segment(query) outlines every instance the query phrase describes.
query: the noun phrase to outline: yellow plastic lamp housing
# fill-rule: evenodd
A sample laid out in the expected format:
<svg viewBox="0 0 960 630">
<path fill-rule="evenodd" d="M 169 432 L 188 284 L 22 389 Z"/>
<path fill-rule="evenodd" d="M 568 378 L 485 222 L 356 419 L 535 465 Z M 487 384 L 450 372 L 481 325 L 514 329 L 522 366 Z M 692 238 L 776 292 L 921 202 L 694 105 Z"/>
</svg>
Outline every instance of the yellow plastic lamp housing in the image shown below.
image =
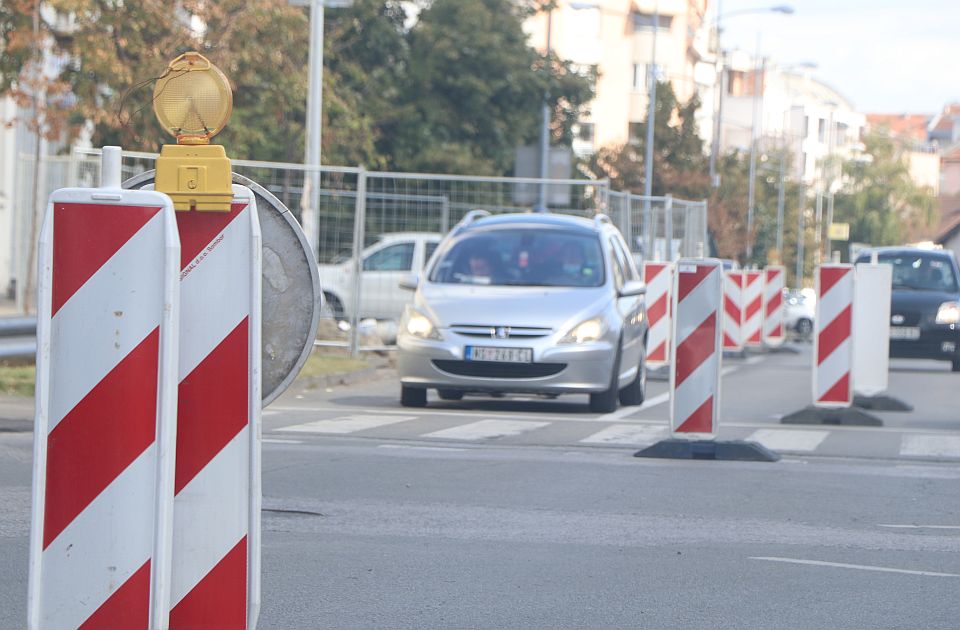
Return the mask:
<svg viewBox="0 0 960 630">
<path fill-rule="evenodd" d="M 199 53 L 190 52 L 172 61 L 154 89 L 154 109 L 160 124 L 177 139 L 177 145 L 164 145 L 157 161 L 155 189 L 170 196 L 177 211 L 229 211 L 232 199 L 231 165 L 222 146 L 209 144 L 210 138 L 223 129 L 229 119 L 232 109 L 232 94 L 227 79 L 220 70 Z"/>
</svg>

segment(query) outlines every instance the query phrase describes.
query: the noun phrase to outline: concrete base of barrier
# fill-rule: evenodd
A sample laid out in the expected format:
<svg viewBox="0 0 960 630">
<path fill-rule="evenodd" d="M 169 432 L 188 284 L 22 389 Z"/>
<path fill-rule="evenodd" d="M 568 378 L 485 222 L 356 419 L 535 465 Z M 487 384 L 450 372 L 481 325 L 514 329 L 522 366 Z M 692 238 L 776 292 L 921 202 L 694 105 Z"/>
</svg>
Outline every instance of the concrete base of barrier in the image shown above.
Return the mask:
<svg viewBox="0 0 960 630">
<path fill-rule="evenodd" d="M 850 426 L 883 426 L 882 420 L 856 407 L 838 408 L 821 408 L 813 406 L 809 406 L 801 410 L 791 413 L 781 418 L 781 424 L 845 425 Z"/>
<path fill-rule="evenodd" d="M 883 411 L 892 411 L 909 412 L 914 410 L 913 406 L 897 398 L 884 395 L 868 396 L 854 395 L 853 405 L 858 408 L 870 410 Z"/>
<path fill-rule="evenodd" d="M 647 379 L 655 381 L 669 381 L 670 375 L 670 366 L 662 366 L 660 367 L 647 369 Z"/>
<path fill-rule="evenodd" d="M 722 441 L 718 440 L 690 440 L 670 438 L 658 442 L 635 453 L 634 457 L 652 458 L 720 460 L 735 461 L 753 461 L 774 462 L 780 460 L 780 455 L 758 443 L 739 440 Z"/>
</svg>

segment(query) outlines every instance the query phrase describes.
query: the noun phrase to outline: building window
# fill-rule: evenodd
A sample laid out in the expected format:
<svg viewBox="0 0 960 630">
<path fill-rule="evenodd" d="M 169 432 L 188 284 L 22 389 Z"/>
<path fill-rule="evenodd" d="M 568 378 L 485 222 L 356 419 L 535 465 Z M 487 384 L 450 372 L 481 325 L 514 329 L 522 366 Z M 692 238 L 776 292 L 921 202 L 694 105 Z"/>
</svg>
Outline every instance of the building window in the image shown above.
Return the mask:
<svg viewBox="0 0 960 630">
<path fill-rule="evenodd" d="M 818 138 L 819 142 L 824 143 L 826 142 L 827 128 L 827 120 L 820 118 L 818 126 Z"/>
<path fill-rule="evenodd" d="M 592 144 L 594 140 L 594 136 L 595 128 L 594 123 L 581 122 L 579 124 L 579 128 L 576 135 L 577 139 L 583 142 Z"/>
<path fill-rule="evenodd" d="M 847 144 L 847 138 L 848 126 L 843 123 L 836 123 L 835 139 L 836 137 L 835 143 L 839 146 L 843 146 Z"/>
<path fill-rule="evenodd" d="M 648 66 L 645 64 L 633 64 L 632 89 L 637 92 L 646 91 L 648 82 Z"/>
<path fill-rule="evenodd" d="M 654 24 L 655 18 L 654 14 L 642 13 L 632 13 L 633 30 L 652 30 Z M 670 30 L 672 23 L 673 16 L 659 14 L 658 16 L 657 26 L 658 30 Z"/>
</svg>

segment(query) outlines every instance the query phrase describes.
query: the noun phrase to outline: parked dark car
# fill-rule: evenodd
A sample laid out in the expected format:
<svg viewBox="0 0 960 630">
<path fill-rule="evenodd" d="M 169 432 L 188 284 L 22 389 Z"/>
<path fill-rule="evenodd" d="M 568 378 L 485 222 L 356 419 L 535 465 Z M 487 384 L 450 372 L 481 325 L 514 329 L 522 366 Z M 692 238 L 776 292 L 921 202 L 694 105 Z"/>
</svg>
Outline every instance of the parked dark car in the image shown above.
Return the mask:
<svg viewBox="0 0 960 630">
<path fill-rule="evenodd" d="M 929 250 L 905 247 L 876 249 L 879 262 L 893 265 L 893 287 L 891 308 L 890 357 L 933 359 L 951 361 L 953 372 L 960 372 L 960 269 L 952 252 L 944 250 Z M 856 262 L 869 262 L 871 258 L 870 250 L 861 253 Z"/>
</svg>

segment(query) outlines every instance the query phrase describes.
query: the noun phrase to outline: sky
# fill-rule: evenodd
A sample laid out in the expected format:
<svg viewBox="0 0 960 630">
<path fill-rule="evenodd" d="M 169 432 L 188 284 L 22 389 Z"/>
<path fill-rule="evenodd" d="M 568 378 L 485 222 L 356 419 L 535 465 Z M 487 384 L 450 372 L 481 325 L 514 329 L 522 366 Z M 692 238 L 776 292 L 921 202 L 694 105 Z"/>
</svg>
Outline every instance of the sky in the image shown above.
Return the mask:
<svg viewBox="0 0 960 630">
<path fill-rule="evenodd" d="M 901 113 L 936 114 L 949 102 L 960 102 L 960 0 L 721 0 L 723 14 L 731 17 L 722 20 L 722 44 L 725 49 L 738 48 L 752 53 L 756 50 L 759 31 L 761 53 L 776 63 L 814 62 L 819 66 L 811 74 L 828 84 L 853 103 L 857 110 L 866 113 Z M 785 4 L 794 8 L 794 15 L 764 14 L 731 15 L 736 11 Z M 708 0 L 710 19 L 715 17 L 717 0 Z"/>
</svg>

